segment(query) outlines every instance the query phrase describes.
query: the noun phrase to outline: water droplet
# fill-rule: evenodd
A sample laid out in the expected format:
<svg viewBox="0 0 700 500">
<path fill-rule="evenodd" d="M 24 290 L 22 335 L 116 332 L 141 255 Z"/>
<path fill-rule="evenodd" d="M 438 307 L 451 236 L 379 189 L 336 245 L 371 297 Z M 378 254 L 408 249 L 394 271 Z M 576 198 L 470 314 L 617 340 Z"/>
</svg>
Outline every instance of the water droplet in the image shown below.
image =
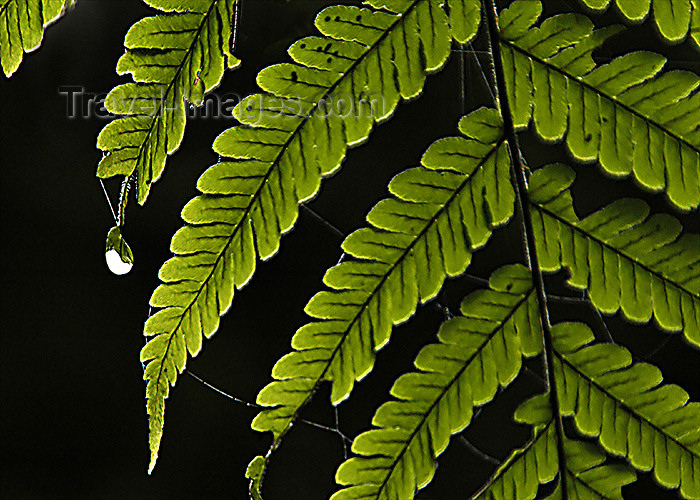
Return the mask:
<svg viewBox="0 0 700 500">
<path fill-rule="evenodd" d="M 133 267 L 133 263 L 124 262 L 119 254 L 116 249 L 112 249 L 106 252 L 105 257 L 107 265 L 111 272 L 117 275 L 123 275 L 128 273 Z"/>
<path fill-rule="evenodd" d="M 122 275 L 126 274 L 132 269 L 134 260 L 132 251 L 122 237 L 119 225 L 109 230 L 106 242 L 105 257 L 107 265 L 111 272 L 117 275 Z"/>
</svg>

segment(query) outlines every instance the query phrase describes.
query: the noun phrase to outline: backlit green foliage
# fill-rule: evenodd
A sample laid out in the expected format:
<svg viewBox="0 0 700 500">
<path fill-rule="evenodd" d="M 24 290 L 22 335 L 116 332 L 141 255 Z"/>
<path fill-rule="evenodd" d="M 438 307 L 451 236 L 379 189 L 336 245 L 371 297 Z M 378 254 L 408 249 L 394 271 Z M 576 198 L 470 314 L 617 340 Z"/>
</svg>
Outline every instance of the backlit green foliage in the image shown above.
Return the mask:
<svg viewBox="0 0 700 500">
<path fill-rule="evenodd" d="M 536 497 L 540 484 L 549 483 L 555 478 L 558 470 L 554 424 L 546 395 L 540 395 L 524 402 L 516 411 L 514 416 L 517 422 L 533 425 L 533 436 L 525 446 L 513 452 L 497 470 L 489 481 L 475 497 L 476 499 L 503 500 L 529 500 Z M 629 468 L 616 464 L 605 465 L 606 456 L 596 446 L 586 442 L 567 440 L 565 444 L 567 479 L 570 488 L 569 495 L 572 500 L 585 499 L 622 499 L 621 487 L 634 481 L 637 477 Z M 555 492 L 547 498 L 550 500 L 561 499 L 561 491 L 558 487 Z"/>
<path fill-rule="evenodd" d="M 591 343 L 594 339 L 593 333 L 583 324 L 562 324 L 554 326 L 556 378 L 562 382 L 558 386 L 562 415 L 573 415 L 576 426 L 582 434 L 596 437 L 605 450 L 615 455 L 627 458 L 631 466 L 642 471 L 652 470 L 657 481 L 668 488 L 679 488 L 680 495 L 685 498 L 697 498 L 700 492 L 700 403 L 690 403 L 686 391 L 675 385 L 659 385 L 663 379 L 660 371 L 652 365 L 644 363 L 633 363 L 629 350 L 615 344 Z"/>
<path fill-rule="evenodd" d="M 538 2 L 519 0 L 510 10 L 525 10 L 526 16 L 504 16 L 501 35 L 505 69 L 508 75 L 509 96 L 516 126 L 525 128 L 532 119 L 539 135 L 546 141 L 559 141 L 565 138 L 567 146 L 575 158 L 584 161 L 597 161 L 607 173 L 616 176 L 632 175 L 645 187 L 652 190 L 663 190 L 673 204 L 684 210 L 695 209 L 700 205 L 700 129 L 697 124 L 700 113 L 700 77 L 688 71 L 661 71 L 666 61 L 664 57 L 650 52 L 633 52 L 617 58 L 606 64 L 596 66 L 591 56 L 593 50 L 619 29 L 613 28 L 594 30 L 591 20 L 581 15 L 565 14 L 546 19 L 537 27 L 533 27 L 539 13 Z M 669 3 L 665 0 L 654 4 Z"/>
<path fill-rule="evenodd" d="M 696 45 L 696 48 L 700 49 L 700 4 L 695 0 L 614 0 L 580 0 L 584 4 L 595 11 L 603 11 L 610 5 L 614 3 L 624 18 L 633 23 L 641 22 L 653 12 L 655 23 L 662 37 L 669 42 L 680 42 L 689 34 Z"/>
<path fill-rule="evenodd" d="M 18 68 L 23 58 L 24 54 L 35 50 L 40 46 L 43 36 L 45 27 L 60 17 L 75 0 L 3 0 L 0 9 L 0 62 L 6 77 L 10 77 Z"/>
<path fill-rule="evenodd" d="M 531 210 L 539 229 L 538 236 L 540 262 L 544 270 L 554 271 L 566 266 L 570 274 L 569 283 L 578 288 L 586 288 L 595 307 L 607 314 L 613 314 L 619 310 L 633 322 L 646 323 L 653 315 L 660 327 L 668 331 L 680 331 L 691 344 L 700 347 L 700 234 L 681 234 L 682 226 L 678 220 L 667 214 L 649 215 L 649 206 L 639 199 L 621 199 L 580 220 L 574 213 L 571 197 L 567 190 L 574 179 L 573 171 L 565 165 L 551 165 L 536 171 L 531 181 L 538 186 L 531 196 Z"/>
<path fill-rule="evenodd" d="M 404 321 L 414 314 L 417 305 L 433 298 L 440 289 L 445 278 L 463 273 L 471 259 L 471 251 L 485 245 L 494 227 L 507 221 L 512 214 L 514 193 L 508 180 L 509 165 L 495 110 L 483 108 L 459 122 L 463 136 L 446 138 L 433 144 L 425 153 L 421 167 L 409 169 L 393 179 L 389 187 L 394 196 L 377 204 L 367 217 L 370 226 L 351 233 L 342 244 L 344 252 L 353 258 L 329 270 L 323 280 L 332 290 L 321 292 L 311 299 L 305 311 L 318 320 L 300 328 L 291 341 L 296 351 L 282 358 L 272 370 L 276 380 L 260 392 L 257 403 L 274 408 L 260 414 L 252 424 L 256 430 L 272 430 L 278 440 L 288 429 L 321 380 L 333 380 L 331 399 L 335 405 L 348 397 L 355 381 L 366 375 L 372 368 L 374 353 L 388 342 L 393 325 Z M 491 224 L 472 214 L 487 212 L 491 214 Z"/>
<path fill-rule="evenodd" d="M 626 486 L 645 473 L 682 498 L 700 500 L 700 407 L 681 386 L 665 382 L 661 370 L 615 342 L 602 342 L 581 322 L 549 323 L 547 283 L 540 273 L 565 273 L 569 287 L 584 291 L 592 310 L 681 335 L 688 349 L 700 349 L 700 236 L 684 228 L 684 216 L 700 208 L 700 76 L 688 70 L 666 70 L 667 58 L 651 51 L 630 51 L 602 63 L 593 52 L 628 29 L 624 24 L 597 28 L 587 15 L 568 13 L 542 18 L 543 6 L 539 0 L 516 0 L 498 14 L 493 0 L 366 0 L 358 4 L 326 7 L 314 19 L 318 33 L 298 40 L 287 51 L 292 61 L 266 67 L 256 76 L 261 93 L 245 97 L 232 112 L 240 124 L 222 132 L 212 145 L 221 160 L 204 171 L 196 184 L 200 193 L 181 210 L 184 225 L 171 239 L 172 258 L 164 263 L 149 304 L 156 309 L 143 326 L 148 341 L 140 353 L 145 370 L 151 472 L 155 468 L 164 427 L 165 401 L 191 356 L 197 355 L 259 263 L 278 253 L 282 236 L 296 225 L 299 205 L 318 194 L 322 180 L 338 171 L 350 148 L 368 140 L 375 125 L 390 119 L 401 101 L 419 98 L 431 73 L 442 70 L 455 46 L 470 44 L 487 25 L 495 78 L 493 107 L 481 107 L 461 118 L 455 135 L 439 139 L 427 148 L 418 165 L 402 171 L 388 183 L 389 195 L 368 211 L 366 225 L 343 239 L 343 259 L 322 278 L 326 288 L 312 297 L 304 310 L 311 319 L 291 337 L 291 351 L 274 364 L 271 381 L 259 392 L 253 430 L 271 433 L 272 444 L 265 455 L 253 458 L 246 472 L 251 499 L 260 500 L 269 461 L 321 385 L 329 382 L 331 405 L 341 404 L 374 366 L 376 353 L 389 342 L 394 327 L 411 319 L 423 304 L 436 298 L 447 279 L 464 275 L 476 250 L 495 251 L 487 247 L 495 230 L 513 224 L 524 243 L 522 264 L 503 265 L 492 273 L 487 285 L 464 296 L 458 315 L 445 318 L 434 342 L 421 347 L 411 370 L 394 380 L 389 399 L 375 410 L 369 429 L 354 437 L 351 456 L 337 467 L 335 500 L 410 500 L 434 478 L 438 460 L 454 435 L 468 428 L 478 411 L 514 382 L 532 358 L 541 358 L 545 392 L 522 402 L 513 417 L 531 430 L 531 439 L 503 460 L 475 496 L 481 499 L 623 499 Z M 121 235 L 130 185 L 135 183 L 137 201 L 142 204 L 183 138 L 188 104 L 198 105 L 240 61 L 231 53 L 236 0 L 145 0 L 159 12 L 131 26 L 116 71 L 134 79 L 111 90 L 104 106 L 118 117 L 103 128 L 96 145 L 105 153 L 97 168 L 98 178 L 125 177 L 116 226 L 109 231 L 105 250 L 130 269 L 135 257 Z M 580 0 L 591 12 L 605 12 L 612 4 L 623 22 L 636 25 L 652 17 L 660 41 L 700 48 L 700 0 Z M 16 71 L 24 55 L 40 46 L 45 26 L 63 13 L 71 0 L 0 0 L 0 61 L 7 78 Z M 574 164 L 597 163 L 608 176 L 634 179 L 639 190 L 663 193 L 673 214 L 659 213 L 639 198 L 621 197 L 582 216 L 579 207 L 575 188 Z M 527 174 L 515 134 L 531 127 L 541 142 L 566 144 L 571 162 L 542 166 L 534 157 Z"/>
<path fill-rule="evenodd" d="M 530 427 L 533 437 L 505 459 L 475 496 L 486 499 L 574 498 L 620 499 L 639 473 L 651 473 L 657 482 L 686 499 L 700 499 L 700 407 L 677 385 L 664 383 L 661 371 L 618 344 L 597 341 L 587 325 L 569 321 L 550 326 L 541 274 L 567 272 L 569 286 L 584 291 L 594 310 L 681 334 L 689 349 L 700 348 L 700 236 L 684 229 L 680 217 L 653 212 L 643 200 L 623 197 L 582 217 L 574 198 L 575 173 L 571 165 L 531 163 L 532 173 L 521 167 L 515 132 L 531 128 L 543 143 L 565 143 L 573 163 L 597 163 L 609 176 L 633 178 L 640 189 L 664 194 L 671 210 L 688 214 L 700 207 L 700 78 L 691 71 L 665 70 L 666 58 L 650 51 L 632 51 L 599 63 L 593 52 L 627 29 L 622 25 L 597 28 L 587 15 L 569 13 L 543 18 L 539 0 L 516 0 L 493 18 L 491 0 L 367 0 L 361 4 L 330 6 L 318 13 L 314 24 L 320 33 L 297 40 L 287 51 L 292 61 L 265 67 L 256 78 L 262 93 L 245 97 L 232 112 L 240 124 L 222 132 L 212 144 L 221 161 L 205 170 L 196 184 L 200 193 L 182 209 L 183 226 L 171 239 L 172 258 L 163 264 L 150 305 L 157 309 L 143 327 L 149 341 L 143 349 L 152 471 L 157 459 L 164 423 L 165 401 L 188 361 L 216 331 L 236 292 L 252 278 L 258 264 L 279 252 L 282 235 L 294 228 L 300 204 L 318 194 L 322 180 L 338 171 L 350 147 L 368 140 L 375 125 L 390 119 L 402 100 L 418 98 L 429 81 L 426 76 L 443 68 L 454 45 L 471 43 L 481 27 L 499 25 L 489 39 L 502 55 L 493 65 L 501 98 L 462 117 L 456 135 L 439 139 L 428 147 L 417 166 L 402 171 L 389 182 L 389 195 L 367 212 L 366 225 L 347 236 L 342 245 L 345 257 L 322 278 L 326 289 L 313 296 L 304 310 L 312 318 L 291 337 L 291 351 L 274 364 L 272 379 L 256 396 L 261 409 L 251 427 L 272 434 L 268 454 L 254 458 L 247 469 L 251 498 L 259 500 L 269 461 L 321 385 L 329 381 L 331 404 L 339 405 L 374 367 L 376 352 L 389 342 L 394 327 L 409 320 L 423 304 L 434 299 L 447 279 L 465 274 L 477 249 L 486 251 L 494 230 L 512 224 L 529 245 L 524 264 L 504 265 L 491 274 L 487 287 L 465 295 L 458 315 L 443 322 L 435 343 L 422 346 L 411 371 L 394 380 L 390 400 L 378 407 L 368 429 L 353 440 L 352 455 L 337 468 L 334 499 L 408 500 L 433 479 L 439 458 L 455 435 L 469 426 L 475 413 L 515 380 L 529 358 L 541 357 L 545 392 L 520 404 L 514 419 Z M 128 32 L 117 72 L 132 74 L 134 81 L 114 88 L 107 98 L 107 109 L 122 116 L 104 127 L 97 145 L 106 153 L 97 175 L 135 177 L 140 204 L 184 136 L 184 101 L 197 105 L 238 62 L 229 47 L 234 0 L 148 0 L 163 13 L 139 21 Z M 700 6 L 696 0 L 615 0 L 621 19 L 636 24 L 651 16 L 663 41 L 700 46 Z M 110 232 L 109 248 L 134 260 L 121 236 L 121 225 Z M 18 51 L 3 41 L 3 67 L 16 69 Z M 611 0 L 581 0 L 591 10 L 605 11 Z M 31 36 L 25 50 L 37 46 L 38 23 Z"/>
<path fill-rule="evenodd" d="M 98 137 L 97 146 L 106 153 L 97 168 L 97 177 L 106 178 L 119 175 L 136 179 L 138 203 L 144 203 L 152 185 L 163 173 L 167 156 L 178 148 L 183 138 L 186 118 L 186 102 L 201 107 L 204 95 L 219 85 L 225 68 L 234 68 L 241 63 L 230 53 L 231 27 L 235 0 L 146 0 L 149 5 L 164 13 L 142 19 L 131 27 L 125 38 L 126 51 L 117 64 L 118 74 L 131 74 L 134 82 L 117 86 L 106 96 L 105 107 L 111 113 L 123 116 L 106 125 Z"/>
<path fill-rule="evenodd" d="M 219 326 L 219 317 L 230 307 L 235 289 L 242 287 L 252 276 L 258 258 L 265 260 L 277 253 L 281 235 L 291 229 L 298 215 L 298 204 L 317 194 L 321 179 L 338 170 L 349 146 L 366 140 L 374 124 L 389 118 L 400 100 L 417 96 L 424 86 L 427 73 L 441 68 L 450 53 L 451 32 L 441 2 L 425 0 L 387 2 L 378 0 L 367 7 L 343 6 L 329 7 L 318 14 L 315 25 L 323 36 L 306 37 L 288 49 L 294 63 L 277 64 L 260 71 L 257 82 L 266 93 L 247 97 L 234 110 L 234 115 L 243 125 L 226 130 L 214 141 L 214 149 L 225 160 L 209 168 L 197 182 L 201 194 L 184 207 L 182 215 L 187 225 L 174 235 L 170 248 L 176 256 L 164 264 L 158 275 L 164 283 L 155 290 L 150 304 L 161 309 L 146 322 L 144 334 L 155 337 L 143 348 L 141 359 L 148 362 L 146 372 L 152 467 L 155 463 L 163 427 L 164 401 L 189 355 L 196 355 L 202 347 L 202 336 L 210 337 Z M 366 353 L 356 372 L 343 375 L 345 386 L 367 368 Z M 433 272 L 423 292 L 426 299 L 437 284 Z M 460 27 L 460 36 L 476 32 L 476 27 Z M 385 342 L 387 327 L 376 338 L 378 346 Z M 327 109 L 344 103 L 352 108 Z M 463 9 L 475 2 L 463 0 Z M 383 97 L 375 103 L 373 96 Z"/>
<path fill-rule="evenodd" d="M 491 277 L 490 288 L 468 296 L 461 305 L 462 315 L 444 323 L 438 334 L 439 343 L 425 346 L 417 356 L 414 364 L 419 371 L 403 375 L 392 385 L 391 394 L 398 399 L 384 404 L 376 411 L 372 424 L 377 427 L 358 436 L 353 442 L 352 451 L 359 456 L 351 458 L 341 465 L 336 476 L 339 485 L 353 485 L 335 494 L 332 500 L 370 498 L 409 498 L 432 479 L 435 468 L 434 460 L 447 446 L 451 435 L 464 429 L 471 421 L 473 406 L 483 405 L 492 400 L 498 388 L 507 386 L 520 372 L 522 355 L 533 356 L 541 351 L 541 335 L 535 294 L 529 272 L 523 266 L 515 265 L 502 268 Z"/>
</svg>

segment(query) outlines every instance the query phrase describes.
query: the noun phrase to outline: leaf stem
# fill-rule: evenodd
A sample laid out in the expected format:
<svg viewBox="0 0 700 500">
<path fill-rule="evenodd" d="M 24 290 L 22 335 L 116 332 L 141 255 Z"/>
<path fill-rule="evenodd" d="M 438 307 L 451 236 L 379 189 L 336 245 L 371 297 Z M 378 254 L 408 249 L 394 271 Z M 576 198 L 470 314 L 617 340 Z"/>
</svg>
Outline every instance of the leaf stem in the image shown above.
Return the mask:
<svg viewBox="0 0 700 500">
<path fill-rule="evenodd" d="M 524 250 L 526 261 L 531 270 L 534 285 L 537 293 L 539 313 L 543 334 L 543 366 L 546 377 L 550 403 L 554 417 L 557 439 L 558 466 L 562 497 L 565 500 L 569 499 L 567 484 L 564 445 L 565 435 L 561 415 L 553 364 L 553 344 L 547 304 L 547 296 L 536 250 L 532 219 L 530 211 L 526 209 L 530 204 L 524 165 L 522 161 L 509 104 L 500 48 L 497 12 L 495 0 L 489 0 L 485 5 L 485 15 L 487 22 L 487 30 L 491 49 L 498 101 L 504 124 L 504 129 L 511 161 L 511 168 L 516 182 L 517 204 L 521 215 L 524 234 Z"/>
<path fill-rule="evenodd" d="M 128 202 L 128 196 L 131 178 L 131 176 L 126 176 L 122 183 L 119 202 L 118 211 L 117 223 L 120 229 L 125 225 L 126 209 Z"/>
</svg>

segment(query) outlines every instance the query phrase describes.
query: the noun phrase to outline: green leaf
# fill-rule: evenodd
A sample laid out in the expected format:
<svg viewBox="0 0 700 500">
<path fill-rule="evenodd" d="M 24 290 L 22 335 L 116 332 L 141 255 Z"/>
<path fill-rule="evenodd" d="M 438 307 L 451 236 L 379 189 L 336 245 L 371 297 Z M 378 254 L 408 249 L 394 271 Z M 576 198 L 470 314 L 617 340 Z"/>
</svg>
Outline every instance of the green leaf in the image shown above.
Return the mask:
<svg viewBox="0 0 700 500">
<path fill-rule="evenodd" d="M 698 6 L 695 0 L 616 0 L 617 9 L 627 21 L 636 23 L 641 22 L 653 11 L 655 22 L 660 34 L 668 42 L 679 42 L 686 38 L 689 28 L 693 35 L 693 29 L 697 27 L 697 20 L 693 17 L 698 15 Z M 599 11 L 604 11 L 611 4 L 610 0 L 580 0 L 589 8 Z"/>
<path fill-rule="evenodd" d="M 256 456 L 250 463 L 247 468 L 245 476 L 246 478 L 250 479 L 249 494 L 253 500 L 262 500 L 262 497 L 259 492 L 260 484 L 264 468 L 265 460 L 263 456 Z"/>
<path fill-rule="evenodd" d="M 593 333 L 583 324 L 563 323 L 552 327 L 555 351 L 554 364 L 561 410 L 563 415 L 573 415 L 578 430 L 586 435 L 596 437 L 607 452 L 627 459 L 633 467 L 641 471 L 652 470 L 657 481 L 666 488 L 678 488 L 681 496 L 688 499 L 700 499 L 700 403 L 689 402 L 688 394 L 680 387 L 670 384 L 661 384 L 663 378 L 658 368 L 646 363 L 633 363 L 629 350 L 615 344 L 589 344 L 593 339 Z"/>
<path fill-rule="evenodd" d="M 449 22 L 453 38 L 459 43 L 464 44 L 468 42 L 476 36 L 481 18 L 481 4 L 480 0 L 447 0 L 447 4 L 449 11 Z"/>
<path fill-rule="evenodd" d="M 307 304 L 306 313 L 322 321 L 312 322 L 299 329 L 292 340 L 294 351 L 278 361 L 273 370 L 275 380 L 258 394 L 258 403 L 271 408 L 260 413 L 253 422 L 253 428 L 260 431 L 273 431 L 277 443 L 293 423 L 304 404 L 310 399 L 317 384 L 324 380 L 332 380 L 331 400 L 336 405 L 348 396 L 355 382 L 371 371 L 375 351 L 388 342 L 392 326 L 408 319 L 419 304 L 437 295 L 445 278 L 461 274 L 469 264 L 472 250 L 485 244 L 494 227 L 506 222 L 513 213 L 514 194 L 509 178 L 509 162 L 502 136 L 494 143 L 482 142 L 476 136 L 443 138 L 433 143 L 423 156 L 421 167 L 409 169 L 397 175 L 388 186 L 395 197 L 378 202 L 367 217 L 370 226 L 352 233 L 343 243 L 343 250 L 356 260 L 344 262 L 329 270 L 323 280 L 332 290 L 320 292 Z M 492 123 L 500 121 L 495 110 L 475 112 L 460 123 L 463 130 L 478 129 L 485 113 L 490 114 Z M 493 140 L 492 129 L 486 129 L 487 136 Z"/>
<path fill-rule="evenodd" d="M 504 500 L 529 500 L 536 497 L 539 485 L 548 483 L 556 477 L 558 471 L 556 437 L 554 422 L 550 420 L 533 428 L 533 437 L 525 446 L 513 452 L 497 470 L 487 484 L 476 494 L 475 499 Z M 623 500 L 621 487 L 635 481 L 636 475 L 626 467 L 618 464 L 605 465 L 605 455 L 593 444 L 566 439 L 565 444 L 567 479 L 569 500 L 599 499 L 604 500 Z M 547 498 L 551 500 L 562 497 L 558 486 L 556 491 Z"/>
<path fill-rule="evenodd" d="M 591 56 L 592 51 L 620 29 L 613 27 L 594 31 L 591 21 L 584 16 L 571 14 L 558 15 L 544 20 L 539 27 L 525 28 L 525 21 L 534 23 L 536 10 L 529 6 L 528 15 L 518 17 L 508 9 L 501 16 L 505 19 L 501 36 L 504 68 L 514 121 L 517 127 L 526 127 L 532 118 L 536 130 L 544 140 L 554 142 L 564 140 L 574 157 L 583 161 L 598 161 L 605 171 L 615 176 L 634 175 L 641 185 L 652 191 L 664 190 L 670 201 L 681 210 L 695 209 L 700 205 L 700 129 L 697 124 L 700 113 L 700 77 L 688 71 L 660 71 L 666 62 L 665 57 L 649 52 L 633 52 L 614 59 L 609 63 L 596 66 Z"/>
<path fill-rule="evenodd" d="M 154 348 L 145 347 L 142 359 L 149 362 L 146 372 L 152 457 L 151 468 L 155 462 L 163 426 L 163 410 L 168 384 L 175 384 L 178 369 L 183 370 L 188 353 L 195 356 L 201 348 L 203 336 L 209 337 L 218 329 L 219 317 L 230 307 L 235 288 L 241 288 L 253 275 L 257 258 L 268 259 L 278 251 L 281 235 L 291 229 L 297 219 L 299 203 L 316 195 L 322 178 L 338 170 L 348 146 L 365 141 L 375 122 L 383 121 L 393 113 L 400 99 L 419 95 L 428 72 L 442 68 L 450 52 L 450 34 L 441 0 L 418 0 L 395 2 L 369 2 L 381 10 L 352 6 L 335 6 L 324 9 L 316 17 L 316 26 L 324 36 L 303 38 L 288 50 L 295 63 L 269 66 L 258 74 L 258 83 L 267 93 L 246 97 L 233 112 L 242 125 L 223 132 L 215 141 L 214 148 L 225 160 L 207 169 L 197 183 L 202 195 L 193 199 L 181 212 L 186 225 L 175 234 L 170 247 L 175 256 L 163 265 L 159 274 L 163 283 L 154 292 L 150 304 L 163 309 L 147 320 L 145 334 L 153 337 Z M 420 287 L 435 286 L 436 274 L 432 269 Z M 491 204 L 497 220 L 504 214 L 503 202 Z M 335 311 L 337 307 L 317 301 L 318 310 Z M 305 380 L 290 382 L 311 390 Z M 275 395 L 275 385 L 260 394 Z M 501 190 L 490 192 L 489 197 L 502 195 Z M 463 164 L 477 166 L 466 158 Z M 397 234 L 399 241 L 409 236 Z"/>
<path fill-rule="evenodd" d="M 569 283 L 574 287 L 587 289 L 594 307 L 607 314 L 613 314 L 619 310 L 633 322 L 646 323 L 653 315 L 661 328 L 671 332 L 682 331 L 685 339 L 695 346 L 700 345 L 700 234 L 682 233 L 682 226 L 678 220 L 667 214 L 649 215 L 649 207 L 645 202 L 635 199 L 620 199 L 581 220 L 575 215 L 568 187 L 573 179 L 573 171 L 559 164 L 538 169 L 530 178 L 531 208 L 541 266 L 544 270 L 554 271 L 564 267 L 570 271 Z"/>
<path fill-rule="evenodd" d="M 185 0 L 178 2 L 167 0 L 149 0 L 150 5 L 167 13 L 141 19 L 130 28 L 125 38 L 126 51 L 117 63 L 117 73 L 132 74 L 134 82 L 117 86 L 106 96 L 105 107 L 109 112 L 123 116 L 107 124 L 98 136 L 97 147 L 106 153 L 97 168 L 97 177 L 106 178 L 119 175 L 137 178 L 137 200 L 142 205 L 145 201 L 152 185 L 163 173 L 167 156 L 176 151 L 183 139 L 186 117 L 185 101 L 198 106 L 202 105 L 204 95 L 219 85 L 225 68 L 235 68 L 241 63 L 229 51 L 234 0 Z"/>
<path fill-rule="evenodd" d="M 497 469 L 491 478 L 480 491 L 474 495 L 474 499 L 503 500 L 529 500 L 535 498 L 539 485 L 550 482 L 556 477 L 558 470 L 556 435 L 553 422 L 549 422 L 546 426 L 534 427 L 532 439 L 521 448 L 513 451 L 509 457 Z"/>
<path fill-rule="evenodd" d="M 5 76 L 9 78 L 18 68 L 23 58 L 24 53 L 32 52 L 39 47 L 43 38 L 44 28 L 62 15 L 68 8 L 74 4 L 76 0 L 3 0 L 0 9 L 0 60 Z"/>
<path fill-rule="evenodd" d="M 484 404 L 492 400 L 498 388 L 507 386 L 520 372 L 522 355 L 532 356 L 540 352 L 541 332 L 536 298 L 529 271 L 519 264 L 499 268 L 491 277 L 489 290 L 480 290 L 467 296 L 461 306 L 462 315 L 443 323 L 438 334 L 439 343 L 425 346 L 419 353 L 414 363 L 418 370 L 398 377 L 390 392 L 397 399 L 383 404 L 375 413 L 372 423 L 376 428 L 363 433 L 353 440 L 352 451 L 357 455 L 340 464 L 335 481 L 348 487 L 334 494 L 332 499 L 413 498 L 415 491 L 425 486 L 432 478 L 436 467 L 435 460 L 447 447 L 451 434 L 459 432 L 469 424 L 474 406 Z"/>
</svg>

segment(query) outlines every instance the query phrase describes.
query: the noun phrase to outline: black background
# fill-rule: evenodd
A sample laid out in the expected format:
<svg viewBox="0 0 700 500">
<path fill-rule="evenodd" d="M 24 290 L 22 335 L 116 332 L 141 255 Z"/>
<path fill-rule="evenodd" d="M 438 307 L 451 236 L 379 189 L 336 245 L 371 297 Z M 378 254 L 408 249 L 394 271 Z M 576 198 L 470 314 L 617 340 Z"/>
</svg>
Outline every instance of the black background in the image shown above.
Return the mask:
<svg viewBox="0 0 700 500">
<path fill-rule="evenodd" d="M 255 410 L 233 403 L 183 373 L 167 402 L 165 431 L 158 464 L 152 476 L 146 474 L 148 456 L 144 388 L 138 354 L 144 342 L 141 332 L 159 266 L 169 257 L 168 240 L 181 224 L 178 211 L 195 193 L 195 179 L 217 159 L 210 146 L 217 134 L 235 124 L 231 118 L 188 120 L 183 145 L 168 161 L 164 178 L 154 186 L 145 208 L 129 205 L 125 235 L 135 254 L 136 264 L 130 275 L 111 276 L 104 262 L 104 238 L 113 221 L 94 171 L 101 156 L 94 139 L 107 121 L 98 117 L 69 119 L 59 86 L 76 85 L 99 95 L 128 80 L 114 72 L 127 28 L 153 11 L 136 0 L 83 0 L 48 31 L 40 50 L 25 57 L 16 75 L 1 82 L 2 227 L 1 438 L 3 498 L 246 498 L 245 467 L 251 458 L 266 451 L 271 437 L 249 430 Z M 321 286 L 322 272 L 339 260 L 341 239 L 302 209 L 295 230 L 283 238 L 280 253 L 259 267 L 251 283 L 238 293 L 217 334 L 187 366 L 194 373 L 231 394 L 250 402 L 268 381 L 271 367 L 289 348 L 290 335 L 306 321 L 302 307 Z M 361 225 L 365 214 L 386 192 L 386 183 L 396 173 L 417 163 L 423 151 L 436 138 L 454 134 L 460 114 L 489 103 L 482 77 L 471 56 L 454 53 L 441 73 L 429 77 L 423 97 L 400 105 L 394 119 L 376 128 L 367 144 L 350 151 L 341 172 L 323 183 L 321 193 L 309 206 L 347 234 Z M 289 60 L 284 51 L 297 38 L 314 33 L 313 17 L 324 5 L 353 2 L 244 0 L 236 55 L 244 61 L 241 69 L 227 73 L 217 93 L 255 93 L 255 74 L 266 65 Z M 332 433 L 298 423 L 276 455 L 265 483 L 265 498 L 287 500 L 326 498 L 334 489 L 333 472 L 344 457 L 340 439 Z M 428 303 L 407 326 L 396 327 L 389 345 L 378 354 L 376 367 L 339 409 L 340 430 L 353 437 L 368 427 L 374 407 L 385 400 L 393 377 L 407 370 L 421 345 L 433 339 L 443 315 L 434 303 Z M 670 338 L 652 361 L 662 367 L 667 381 L 682 384 L 697 402 L 699 356 L 677 335 L 670 337 L 652 328 L 632 327 L 617 317 L 605 319 L 617 339 L 642 358 Z M 527 429 L 512 424 L 510 414 L 522 397 L 538 392 L 539 381 L 524 374 L 471 424 L 465 435 L 476 446 L 501 460 L 527 439 Z M 424 500 L 467 498 L 488 476 L 494 467 L 455 440 L 442 457 L 434 482 L 417 496 Z M 628 31 L 599 56 L 603 59 L 641 47 L 663 51 L 670 59 L 669 66 L 700 71 L 697 53 L 686 43 L 676 47 L 660 46 L 651 22 Z M 632 181 L 614 181 L 601 176 L 596 166 L 577 167 L 576 202 L 582 215 L 622 195 L 639 195 Z M 499 265 L 520 260 L 517 227 L 498 231 L 485 251 L 476 254 L 470 272 L 485 277 Z M 561 147 L 544 146 L 525 133 L 522 142 L 532 168 L 567 156 Z M 585 319 L 601 333 L 600 320 L 585 306 L 553 306 L 553 320 Z M 334 426 L 325 386 L 304 414 L 307 419 Z M 439 299 L 455 311 L 462 296 L 475 286 L 465 279 L 450 281 Z M 626 498 L 674 498 L 676 494 L 647 489 L 654 483 L 647 474 L 640 483 L 624 490 Z M 661 195 L 642 195 L 658 211 L 671 211 Z M 688 230 L 700 231 L 696 212 L 680 217 Z M 565 2 L 545 2 L 549 14 L 568 8 Z M 465 68 L 466 101 L 460 100 L 460 69 Z M 615 13 L 594 18 L 599 25 L 617 21 Z M 120 184 L 111 179 L 106 185 L 114 201 Z M 549 281 L 561 293 L 560 276 Z M 475 46 L 483 50 L 483 35 Z"/>
</svg>

